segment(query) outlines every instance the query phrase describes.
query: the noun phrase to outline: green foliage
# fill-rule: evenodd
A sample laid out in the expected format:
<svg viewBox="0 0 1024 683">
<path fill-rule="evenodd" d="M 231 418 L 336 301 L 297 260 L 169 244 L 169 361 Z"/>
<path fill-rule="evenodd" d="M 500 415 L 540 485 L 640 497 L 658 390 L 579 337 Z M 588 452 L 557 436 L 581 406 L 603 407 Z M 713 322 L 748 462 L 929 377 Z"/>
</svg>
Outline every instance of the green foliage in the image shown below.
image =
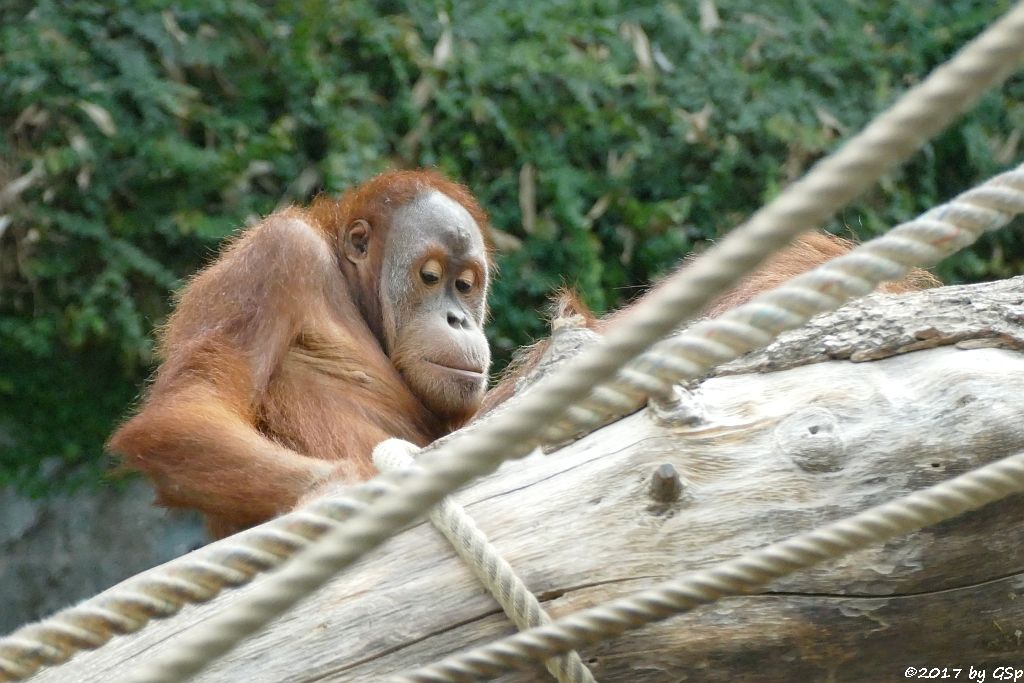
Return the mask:
<svg viewBox="0 0 1024 683">
<path fill-rule="evenodd" d="M 696 4 L 652 0 L 379 2 L 215 0 L 211 2 L 9 0 L 0 7 L 0 449 L 0 479 L 35 488 L 81 462 L 101 463 L 102 440 L 126 409 L 153 365 L 151 334 L 168 310 L 171 291 L 211 256 L 225 236 L 254 218 L 320 191 L 336 192 L 390 166 L 433 165 L 468 183 L 491 213 L 496 226 L 522 244 L 501 254 L 490 333 L 499 361 L 544 330 L 539 312 L 550 290 L 573 283 L 598 310 L 623 303 L 695 246 L 721 235 L 839 143 L 1007 8 L 1008 1 L 937 0 L 756 2 L 719 0 L 720 27 L 702 31 Z M 831 229 L 870 237 L 1004 168 L 1018 158 L 1024 118 L 1024 84 L 1018 77 L 839 217 Z M 947 280 L 977 280 L 1018 274 L 1024 259 L 1022 238 L 1009 231 L 939 268 Z M 520 199 L 533 171 L 535 219 L 524 226 Z"/>
</svg>

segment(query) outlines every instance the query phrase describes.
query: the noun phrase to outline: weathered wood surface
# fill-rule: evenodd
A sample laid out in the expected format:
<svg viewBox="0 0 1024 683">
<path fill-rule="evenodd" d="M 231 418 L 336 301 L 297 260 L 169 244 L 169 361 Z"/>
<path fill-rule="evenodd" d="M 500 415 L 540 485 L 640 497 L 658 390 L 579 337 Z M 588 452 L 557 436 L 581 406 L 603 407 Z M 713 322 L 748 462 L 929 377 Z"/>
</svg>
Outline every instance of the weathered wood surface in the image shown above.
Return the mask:
<svg viewBox="0 0 1024 683">
<path fill-rule="evenodd" d="M 1019 280 L 860 302 L 782 341 L 764 357 L 789 358 L 782 371 L 712 377 L 694 389 L 705 419 L 696 425 L 666 423 L 645 409 L 555 453 L 514 462 L 456 496 L 556 617 L 651 585 L 683 571 L 703 568 L 1024 449 L 1024 357 L 1018 352 L 1024 308 L 1024 281 Z M 777 582 L 764 594 L 727 600 L 581 651 L 600 682 L 903 680 L 906 667 L 1024 666 L 1024 499 L 1016 496 L 973 513 Z M 198 678 L 206 682 L 370 681 L 511 632 L 505 618 L 435 530 L 421 523 L 400 535 Z M 58 667 L 40 674 L 34 681 L 110 682 L 199 620 L 248 595 L 244 588 Z M 685 490 L 675 503 L 656 502 L 648 494 L 649 477 L 665 462 L 681 473 Z M 502 681 L 542 681 L 546 675 L 541 669 L 506 675 Z M 935 348 L 900 354 L 923 335 Z M 884 359 L 868 362 L 826 361 L 831 356 Z M 800 367 L 797 357 L 823 361 Z"/>
</svg>

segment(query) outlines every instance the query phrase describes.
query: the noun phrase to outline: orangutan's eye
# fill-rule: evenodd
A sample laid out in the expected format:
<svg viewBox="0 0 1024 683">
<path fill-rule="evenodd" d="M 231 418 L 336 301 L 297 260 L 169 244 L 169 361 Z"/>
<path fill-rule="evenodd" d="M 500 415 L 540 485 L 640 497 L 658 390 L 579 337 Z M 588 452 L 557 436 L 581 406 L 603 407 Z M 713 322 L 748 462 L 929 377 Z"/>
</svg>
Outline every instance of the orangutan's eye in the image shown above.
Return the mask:
<svg viewBox="0 0 1024 683">
<path fill-rule="evenodd" d="M 420 277 L 423 282 L 428 285 L 434 285 L 438 283 L 442 277 L 443 271 L 441 264 L 435 259 L 431 259 L 424 264 L 420 271 Z"/>
<path fill-rule="evenodd" d="M 468 269 L 463 271 L 456 280 L 456 287 L 458 291 L 465 294 L 471 291 L 476 282 L 476 276 L 474 271 Z"/>
</svg>

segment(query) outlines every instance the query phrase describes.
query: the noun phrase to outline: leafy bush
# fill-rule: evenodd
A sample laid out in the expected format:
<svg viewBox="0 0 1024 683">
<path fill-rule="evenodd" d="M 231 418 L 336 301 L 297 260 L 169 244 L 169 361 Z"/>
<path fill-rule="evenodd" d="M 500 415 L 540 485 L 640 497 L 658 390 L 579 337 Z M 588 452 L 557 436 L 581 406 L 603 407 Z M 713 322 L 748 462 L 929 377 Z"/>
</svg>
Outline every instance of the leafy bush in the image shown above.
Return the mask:
<svg viewBox="0 0 1024 683">
<path fill-rule="evenodd" d="M 719 0 L 719 24 L 702 26 L 696 3 L 599 1 L 367 2 L 216 0 L 206 3 L 10 0 L 0 8 L 0 478 L 34 489 L 96 476 L 78 463 L 99 463 L 102 442 L 152 369 L 152 329 L 167 312 L 171 292 L 210 257 L 226 234 L 283 204 L 305 200 L 318 191 L 336 192 L 390 166 L 434 165 L 469 184 L 491 212 L 505 247 L 493 296 L 490 335 L 500 362 L 517 346 L 544 332 L 539 311 L 548 292 L 563 282 L 575 284 L 598 310 L 622 303 L 694 247 L 724 233 L 994 19 L 1009 3 L 948 0 L 754 2 Z M 1024 85 L 1018 77 L 836 220 L 831 229 L 867 236 L 908 218 L 1017 160 L 1024 121 Z M 947 280 L 977 280 L 1017 274 L 1024 256 L 1021 237 L 1006 232 L 938 269 Z"/>
</svg>

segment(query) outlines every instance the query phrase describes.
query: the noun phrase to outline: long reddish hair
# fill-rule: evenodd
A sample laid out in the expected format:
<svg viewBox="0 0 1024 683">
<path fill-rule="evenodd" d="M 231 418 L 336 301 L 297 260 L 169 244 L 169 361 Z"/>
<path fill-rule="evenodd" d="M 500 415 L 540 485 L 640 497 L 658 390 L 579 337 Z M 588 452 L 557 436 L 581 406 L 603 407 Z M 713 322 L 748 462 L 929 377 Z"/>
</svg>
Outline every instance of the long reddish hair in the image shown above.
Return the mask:
<svg viewBox="0 0 1024 683">
<path fill-rule="evenodd" d="M 362 184 L 345 192 L 339 199 L 322 195 L 317 197 L 308 210 L 308 218 L 319 229 L 330 235 L 336 235 L 346 226 L 361 218 L 379 230 L 387 225 L 394 212 L 428 190 L 436 190 L 462 205 L 480 228 L 490 261 L 493 251 L 493 247 L 488 216 L 467 187 L 450 179 L 434 169 L 417 169 L 413 170 L 392 170 L 381 173 Z"/>
</svg>

